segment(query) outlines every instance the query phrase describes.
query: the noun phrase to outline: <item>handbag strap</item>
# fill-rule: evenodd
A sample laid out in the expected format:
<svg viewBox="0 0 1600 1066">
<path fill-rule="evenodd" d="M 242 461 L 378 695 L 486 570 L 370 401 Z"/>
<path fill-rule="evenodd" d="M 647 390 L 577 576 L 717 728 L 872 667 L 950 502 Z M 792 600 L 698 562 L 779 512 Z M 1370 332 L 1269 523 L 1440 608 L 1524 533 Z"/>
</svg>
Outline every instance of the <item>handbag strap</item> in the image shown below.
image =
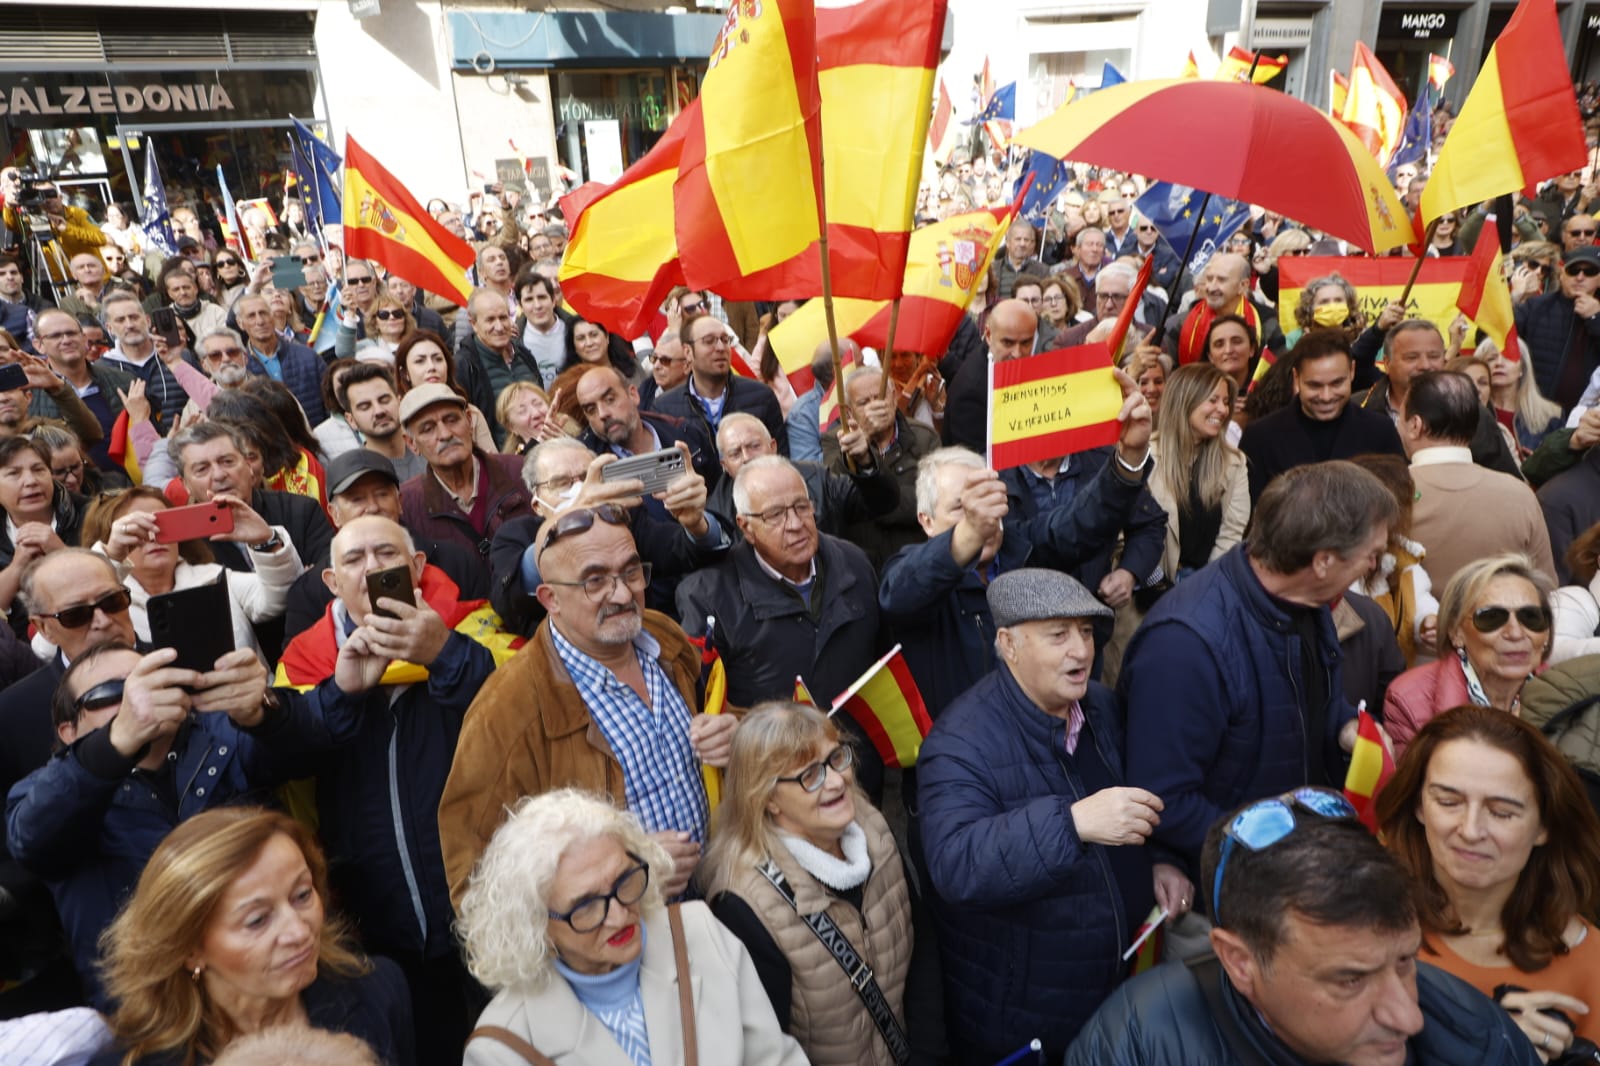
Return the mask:
<svg viewBox="0 0 1600 1066">
<path fill-rule="evenodd" d="M 691 978 L 686 943 L 679 904 L 668 905 L 667 914 L 673 944 L 684 1044 L 685 1066 L 697 1066 L 698 1060 L 697 1038 Z"/>
<path fill-rule="evenodd" d="M 538 1050 L 524 1038 L 505 1028 L 496 1026 L 482 1026 L 475 1029 L 469 1034 L 468 1043 L 479 1038 L 488 1039 L 499 1043 L 518 1053 L 532 1066 L 555 1066 L 554 1062 Z"/>
<path fill-rule="evenodd" d="M 795 893 L 779 867 L 769 858 L 758 867 L 759 871 L 817 938 L 846 974 L 850 984 L 861 1000 L 897 1066 L 902 1066 L 910 1060 L 910 1047 L 905 1032 L 889 1005 L 866 960 L 847 939 L 843 932 L 824 911 L 809 915 L 800 914 Z"/>
</svg>

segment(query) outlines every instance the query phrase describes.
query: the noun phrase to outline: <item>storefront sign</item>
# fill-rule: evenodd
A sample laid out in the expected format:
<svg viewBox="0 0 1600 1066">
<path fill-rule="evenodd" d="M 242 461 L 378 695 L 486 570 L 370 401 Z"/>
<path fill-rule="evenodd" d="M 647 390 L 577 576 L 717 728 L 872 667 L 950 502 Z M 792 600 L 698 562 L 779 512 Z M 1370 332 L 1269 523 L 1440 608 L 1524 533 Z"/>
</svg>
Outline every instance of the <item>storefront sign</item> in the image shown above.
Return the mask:
<svg viewBox="0 0 1600 1066">
<path fill-rule="evenodd" d="M 1309 17 L 1289 17 L 1275 18 L 1256 18 L 1251 29 L 1251 44 L 1254 49 L 1268 49 L 1303 48 L 1309 46 L 1312 37 L 1313 19 Z"/>
<path fill-rule="evenodd" d="M 643 98 L 598 99 L 567 96 L 562 96 L 558 106 L 558 121 L 623 120 L 644 125 L 651 129 L 664 128 L 663 101 L 651 96 Z"/>
<path fill-rule="evenodd" d="M 214 83 L 181 84 L 65 86 L 41 87 L 16 86 L 6 90 L 0 87 L 0 115 L 57 115 L 126 114 L 152 112 L 232 111 L 235 105 L 221 85 Z"/>
<path fill-rule="evenodd" d="M 1378 35 L 1379 39 L 1411 39 L 1442 40 L 1454 37 L 1460 12 L 1456 10 L 1424 8 L 1396 8 L 1390 7 L 1381 14 Z"/>
</svg>

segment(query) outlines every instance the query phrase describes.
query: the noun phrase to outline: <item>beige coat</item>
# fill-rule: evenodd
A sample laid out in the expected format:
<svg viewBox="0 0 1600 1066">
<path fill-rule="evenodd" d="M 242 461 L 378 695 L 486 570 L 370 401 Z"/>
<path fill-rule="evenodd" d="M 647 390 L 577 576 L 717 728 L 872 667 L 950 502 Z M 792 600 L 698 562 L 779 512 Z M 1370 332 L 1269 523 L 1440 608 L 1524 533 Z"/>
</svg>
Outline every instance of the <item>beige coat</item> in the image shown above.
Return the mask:
<svg viewBox="0 0 1600 1066">
<path fill-rule="evenodd" d="M 748 953 L 741 942 L 712 916 L 705 904 L 692 901 L 681 906 L 693 994 L 700 1066 L 803 1066 L 808 1062 L 798 1043 L 783 1033 Z M 557 974 L 534 996 L 500 992 L 481 1015 L 477 1026 L 499 1026 L 519 1035 L 560 1066 L 633 1066 L 604 1025 L 581 1004 L 566 981 Z M 639 979 L 653 1066 L 683 1066 L 684 1052 L 673 944 L 665 910 L 658 910 L 644 919 L 646 937 Z M 469 1042 L 462 1066 L 527 1066 L 522 1056 L 496 1041 L 481 1038 Z"/>
<path fill-rule="evenodd" d="M 1230 453 L 1226 474 L 1227 481 L 1222 501 L 1222 522 L 1218 537 L 1208 561 L 1215 560 L 1242 541 L 1251 512 L 1246 461 L 1244 454 L 1234 449 Z M 1147 481 L 1153 498 L 1168 514 L 1166 545 L 1162 557 L 1162 568 L 1169 580 L 1176 574 L 1179 554 L 1179 513 L 1176 503 L 1165 490 L 1159 478 L 1152 476 Z M 1156 461 L 1160 461 L 1159 442 L 1153 440 L 1151 444 Z"/>
</svg>

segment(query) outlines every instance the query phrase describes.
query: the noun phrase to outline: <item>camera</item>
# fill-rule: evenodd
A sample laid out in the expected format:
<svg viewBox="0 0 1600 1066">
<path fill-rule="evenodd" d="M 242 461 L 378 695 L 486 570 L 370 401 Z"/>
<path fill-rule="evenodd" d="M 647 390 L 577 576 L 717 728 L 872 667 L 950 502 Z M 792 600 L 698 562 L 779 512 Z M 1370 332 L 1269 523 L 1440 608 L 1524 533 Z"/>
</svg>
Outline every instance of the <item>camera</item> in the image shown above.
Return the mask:
<svg viewBox="0 0 1600 1066">
<path fill-rule="evenodd" d="M 25 210 L 40 210 L 48 200 L 59 198 L 59 191 L 50 179 L 34 171 L 20 171 L 17 175 L 19 190 L 14 205 Z"/>
</svg>

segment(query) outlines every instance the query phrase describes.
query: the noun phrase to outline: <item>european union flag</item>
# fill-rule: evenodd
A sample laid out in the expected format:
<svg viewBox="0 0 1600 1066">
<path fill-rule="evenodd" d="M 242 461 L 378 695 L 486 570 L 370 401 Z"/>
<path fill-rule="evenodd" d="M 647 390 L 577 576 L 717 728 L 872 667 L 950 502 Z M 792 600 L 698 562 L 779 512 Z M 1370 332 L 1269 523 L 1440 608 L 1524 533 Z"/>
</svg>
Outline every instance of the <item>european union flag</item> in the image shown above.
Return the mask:
<svg viewBox="0 0 1600 1066">
<path fill-rule="evenodd" d="M 343 220 L 338 176 L 343 159 L 298 119 L 292 118 L 293 127 L 289 133 L 292 166 L 296 174 L 307 219 L 311 228 L 318 231 L 326 224 L 338 224 Z"/>
<path fill-rule="evenodd" d="M 172 227 L 172 223 L 163 181 L 159 170 L 154 141 L 147 140 L 146 166 L 142 202 L 140 211 L 142 228 L 150 242 L 167 257 L 177 255 L 177 237 Z"/>
<path fill-rule="evenodd" d="M 1124 75 L 1109 61 L 1105 61 L 1101 81 L 1099 88 L 1103 89 L 1126 82 Z"/>
<path fill-rule="evenodd" d="M 1229 237 L 1250 221 L 1249 206 L 1220 196 L 1211 196 L 1208 201 L 1203 191 L 1166 182 L 1155 182 L 1135 201 L 1139 214 L 1150 220 L 1179 254 L 1193 243 L 1190 259 L 1184 269 L 1187 274 L 1198 274 L 1212 255 L 1219 250 Z M 1204 202 L 1204 215 L 1199 214 Z"/>
<path fill-rule="evenodd" d="M 1388 173 L 1392 181 L 1399 166 L 1409 164 L 1420 170 L 1426 170 L 1427 158 L 1431 146 L 1432 126 L 1432 83 L 1424 83 L 1419 92 L 1415 106 L 1409 111 L 1402 133 L 1400 143 L 1388 164 Z"/>
<path fill-rule="evenodd" d="M 986 106 L 974 121 L 978 123 L 990 121 L 1013 121 L 1015 113 L 1016 82 L 1012 82 L 995 90 Z"/>
<path fill-rule="evenodd" d="M 1051 207 L 1059 192 L 1066 187 L 1071 178 L 1071 170 L 1065 163 L 1035 149 L 1030 155 L 1027 167 L 1019 178 L 1013 192 L 1013 198 L 1031 173 L 1033 182 L 1028 187 L 1020 208 L 1021 216 L 1036 227 L 1045 224 Z"/>
</svg>

